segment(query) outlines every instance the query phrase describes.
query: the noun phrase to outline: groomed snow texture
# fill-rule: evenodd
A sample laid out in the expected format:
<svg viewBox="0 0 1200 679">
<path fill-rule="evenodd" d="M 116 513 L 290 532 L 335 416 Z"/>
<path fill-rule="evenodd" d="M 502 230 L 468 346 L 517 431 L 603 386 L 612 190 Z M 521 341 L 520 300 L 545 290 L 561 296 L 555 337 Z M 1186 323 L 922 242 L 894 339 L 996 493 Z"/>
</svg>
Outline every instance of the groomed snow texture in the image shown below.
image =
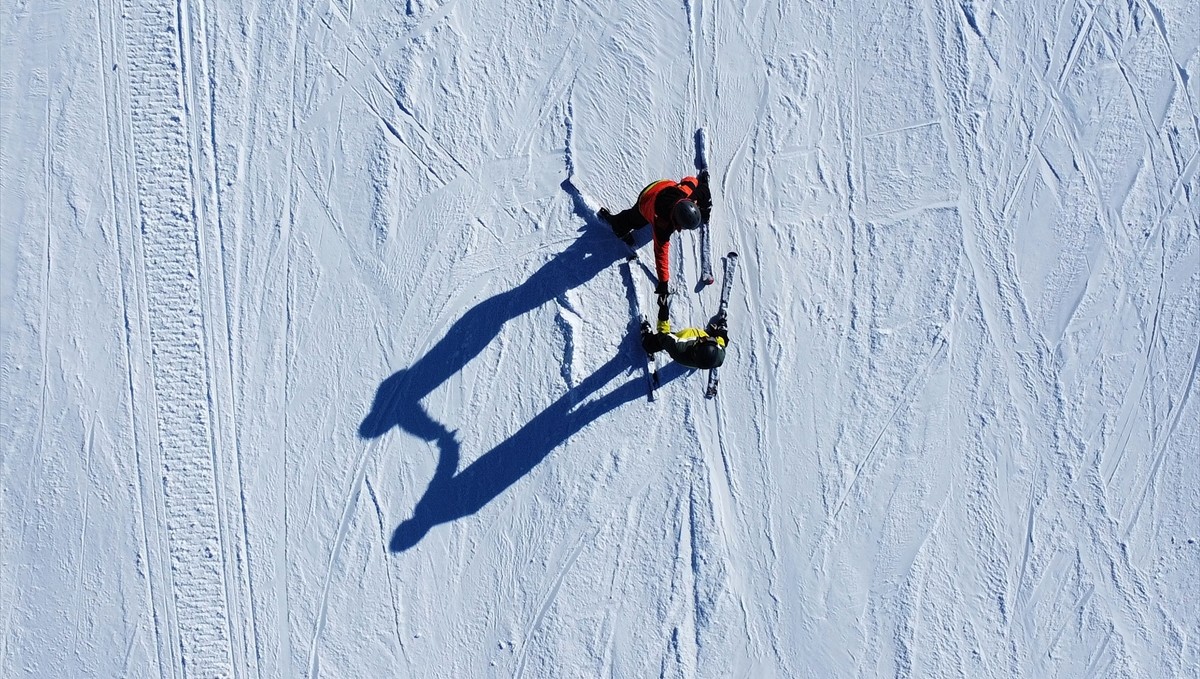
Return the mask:
<svg viewBox="0 0 1200 679">
<path fill-rule="evenodd" d="M 515 0 L 10 1 L 0 14 L 0 679 L 35 677 L 518 677 L 1200 677 L 1200 4 L 1192 0 L 929 0 L 616 2 Z M 740 252 L 729 311 L 731 343 L 716 399 L 703 398 L 707 374 L 667 363 L 653 401 L 635 330 L 653 305 L 654 267 L 645 230 L 634 262 L 593 210 L 627 208 L 647 182 L 694 174 L 697 128 L 704 128 L 715 203 L 711 231 L 717 285 L 700 286 L 698 234 L 679 234 L 672 252 L 674 326 L 702 325 L 716 309 L 723 253 Z"/>
</svg>

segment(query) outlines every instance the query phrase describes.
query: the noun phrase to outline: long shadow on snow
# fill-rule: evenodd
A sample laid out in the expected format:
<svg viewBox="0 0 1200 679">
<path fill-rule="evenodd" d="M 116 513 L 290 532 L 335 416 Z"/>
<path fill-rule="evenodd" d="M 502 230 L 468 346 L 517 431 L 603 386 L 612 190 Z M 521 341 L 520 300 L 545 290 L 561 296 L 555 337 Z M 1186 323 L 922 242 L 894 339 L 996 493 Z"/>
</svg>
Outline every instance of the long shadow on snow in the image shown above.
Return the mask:
<svg viewBox="0 0 1200 679">
<path fill-rule="evenodd" d="M 636 354 L 636 321 L 633 317 L 620 353 L 512 435 L 459 473 L 460 446 L 454 431 L 431 417 L 420 401 L 456 373 L 483 350 L 508 321 L 530 311 L 590 280 L 625 254 L 607 226 L 597 221 L 569 180 L 562 185 L 575 202 L 575 212 L 586 220 L 580 238 L 518 286 L 483 301 L 468 310 L 433 348 L 408 368 L 397 372 L 380 383 L 371 410 L 358 429 L 362 438 L 376 438 L 395 427 L 438 446 L 439 459 L 433 480 L 417 504 L 412 518 L 399 524 L 390 543 L 391 551 L 403 551 L 415 545 L 433 526 L 470 515 L 495 498 L 545 458 L 556 447 L 591 422 L 624 403 L 645 395 L 644 379 L 633 379 L 600 399 L 577 405 L 631 367 Z M 623 270 L 631 311 L 637 308 L 636 289 L 629 266 Z M 672 364 L 662 375 L 664 383 L 685 372 Z"/>
<path fill-rule="evenodd" d="M 392 552 L 404 551 L 417 544 L 433 526 L 452 521 L 475 513 L 530 471 L 568 438 L 590 423 L 625 403 L 646 397 L 646 382 L 640 378 L 629 380 L 603 397 L 578 405 L 601 387 L 628 370 L 630 363 L 627 353 L 621 352 L 531 420 L 518 431 L 458 473 L 459 444 L 452 436 L 439 441 L 441 455 L 434 477 L 425 493 L 416 505 L 412 518 L 401 523 L 394 532 L 390 545 Z M 685 373 L 684 369 L 673 363 L 662 370 L 662 382 L 667 382 Z"/>
</svg>

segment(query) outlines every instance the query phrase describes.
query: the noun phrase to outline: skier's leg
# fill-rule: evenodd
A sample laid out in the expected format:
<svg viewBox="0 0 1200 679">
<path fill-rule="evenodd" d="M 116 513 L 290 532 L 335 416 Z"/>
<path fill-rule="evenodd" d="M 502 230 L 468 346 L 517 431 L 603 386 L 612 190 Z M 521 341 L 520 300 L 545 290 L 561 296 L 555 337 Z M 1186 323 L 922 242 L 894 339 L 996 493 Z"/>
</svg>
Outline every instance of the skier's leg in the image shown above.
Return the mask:
<svg viewBox="0 0 1200 679">
<path fill-rule="evenodd" d="M 615 214 L 608 211 L 607 208 L 601 208 L 599 214 L 605 221 L 609 223 L 616 235 L 620 238 L 624 239 L 635 230 L 643 227 L 648 224 L 636 207 L 632 207 Z"/>
</svg>

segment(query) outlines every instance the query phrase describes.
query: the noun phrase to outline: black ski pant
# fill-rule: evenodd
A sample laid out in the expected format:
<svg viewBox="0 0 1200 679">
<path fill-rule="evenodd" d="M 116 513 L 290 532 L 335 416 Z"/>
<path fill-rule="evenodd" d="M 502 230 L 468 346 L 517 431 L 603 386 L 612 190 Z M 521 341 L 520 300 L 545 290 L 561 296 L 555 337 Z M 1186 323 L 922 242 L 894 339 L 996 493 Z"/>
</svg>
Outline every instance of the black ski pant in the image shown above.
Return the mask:
<svg viewBox="0 0 1200 679">
<path fill-rule="evenodd" d="M 660 351 L 666 351 L 671 358 L 683 366 L 699 370 L 693 351 L 699 345 L 699 340 L 695 339 L 680 340 L 673 333 L 659 333 L 647 333 L 642 339 L 643 349 L 649 353 Z"/>
<path fill-rule="evenodd" d="M 611 215 L 608 220 L 615 234 L 620 238 L 624 238 L 633 231 L 648 225 L 648 223 L 635 206 Z"/>
</svg>

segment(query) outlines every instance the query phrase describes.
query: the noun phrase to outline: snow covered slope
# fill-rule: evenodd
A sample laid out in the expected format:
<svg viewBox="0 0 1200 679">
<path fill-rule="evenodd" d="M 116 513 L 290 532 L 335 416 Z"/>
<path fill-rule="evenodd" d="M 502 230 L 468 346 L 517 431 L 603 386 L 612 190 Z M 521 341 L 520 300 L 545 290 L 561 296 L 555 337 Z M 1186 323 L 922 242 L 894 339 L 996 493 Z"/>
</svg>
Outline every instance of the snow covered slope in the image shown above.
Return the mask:
<svg viewBox="0 0 1200 679">
<path fill-rule="evenodd" d="M 69 2 L 7 3 L 0 12 L 0 330 L 0 676 L 283 677 L 728 677 L 1170 677 L 1200 674 L 1200 396 L 1200 6 L 1193 2 L 744 2 L 622 3 L 576 2 Z M 627 207 L 648 181 L 693 173 L 693 133 L 708 127 L 715 253 L 741 252 L 730 312 L 731 345 L 718 399 L 703 399 L 705 375 L 670 366 L 652 404 L 634 331 L 654 288 L 646 233 L 637 263 L 586 206 Z M 698 239 L 684 233 L 676 245 L 675 325 L 702 324 L 715 309 L 717 286 L 697 287 Z"/>
</svg>

